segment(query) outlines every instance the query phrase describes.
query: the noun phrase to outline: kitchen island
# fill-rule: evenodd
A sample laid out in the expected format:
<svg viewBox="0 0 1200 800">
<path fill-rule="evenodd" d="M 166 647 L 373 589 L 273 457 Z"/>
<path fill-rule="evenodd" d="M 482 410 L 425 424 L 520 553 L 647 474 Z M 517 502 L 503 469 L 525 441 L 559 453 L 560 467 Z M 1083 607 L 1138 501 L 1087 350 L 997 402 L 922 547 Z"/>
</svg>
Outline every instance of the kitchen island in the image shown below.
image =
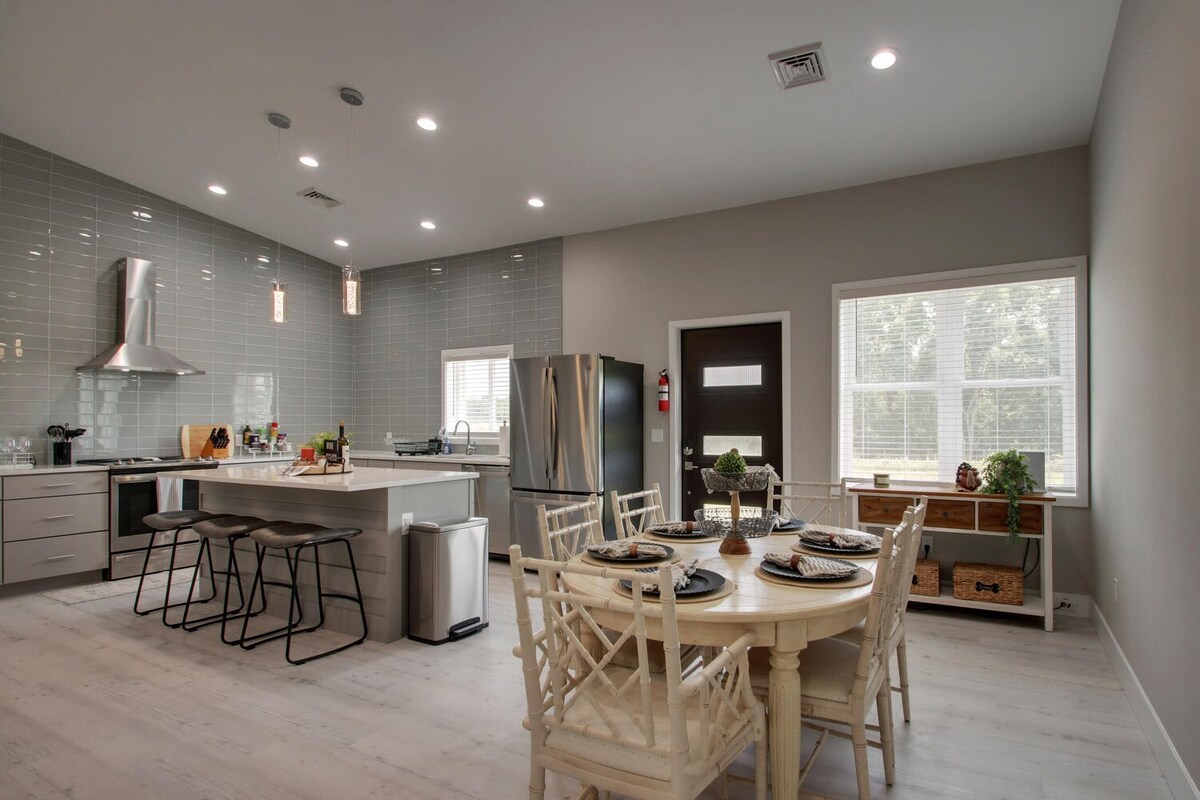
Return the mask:
<svg viewBox="0 0 1200 800">
<path fill-rule="evenodd" d="M 207 511 L 257 516 L 264 519 L 315 523 L 330 527 L 361 527 L 363 534 L 351 540 L 368 616 L 368 637 L 376 641 L 391 642 L 406 635 L 407 531 L 411 522 L 442 518 L 466 518 L 470 513 L 473 472 L 390 469 L 357 466 L 347 474 L 284 477 L 282 463 L 172 472 L 171 476 L 200 482 L 200 508 Z M 344 557 L 331 547 L 322 553 L 322 585 L 328 591 L 353 593 L 353 580 Z M 326 627 L 356 635 L 360 626 L 357 609 L 350 603 L 334 599 L 326 601 Z M 306 618 L 317 613 L 310 553 L 300 568 L 300 582 Z M 237 544 L 237 561 L 247 591 L 255 569 L 254 550 L 248 539 Z M 284 590 L 268 586 L 269 615 L 285 617 L 289 598 Z M 287 568 L 283 558 L 271 552 L 263 568 L 270 580 L 286 580 Z M 223 570 L 228 555 L 223 545 L 213 543 L 213 560 Z M 218 574 L 218 592 L 224 591 Z"/>
</svg>

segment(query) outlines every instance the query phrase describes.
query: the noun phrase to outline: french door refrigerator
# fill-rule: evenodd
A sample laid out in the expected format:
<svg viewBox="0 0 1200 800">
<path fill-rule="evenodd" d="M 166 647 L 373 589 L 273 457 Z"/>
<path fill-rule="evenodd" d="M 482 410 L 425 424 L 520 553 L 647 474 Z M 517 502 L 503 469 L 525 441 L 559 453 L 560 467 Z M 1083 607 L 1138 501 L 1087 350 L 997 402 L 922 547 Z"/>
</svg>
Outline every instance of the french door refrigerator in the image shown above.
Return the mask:
<svg viewBox="0 0 1200 800">
<path fill-rule="evenodd" d="M 536 506 L 556 507 L 584 501 L 598 495 L 602 498 L 605 536 L 614 539 L 615 529 L 608 494 L 614 490 L 623 493 L 641 490 L 643 478 L 643 366 L 595 354 L 576 354 L 515 359 L 510 362 L 511 450 L 511 536 L 525 555 L 542 556 Z"/>
</svg>

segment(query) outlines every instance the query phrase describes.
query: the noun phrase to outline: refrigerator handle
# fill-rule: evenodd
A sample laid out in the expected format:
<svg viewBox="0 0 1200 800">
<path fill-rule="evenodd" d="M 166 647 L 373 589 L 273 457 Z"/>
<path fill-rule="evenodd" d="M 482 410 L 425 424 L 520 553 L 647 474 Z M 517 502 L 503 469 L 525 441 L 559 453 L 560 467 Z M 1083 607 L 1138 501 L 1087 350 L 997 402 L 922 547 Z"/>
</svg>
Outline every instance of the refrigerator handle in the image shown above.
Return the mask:
<svg viewBox="0 0 1200 800">
<path fill-rule="evenodd" d="M 549 460 L 550 480 L 557 481 L 559 450 L 557 408 L 557 382 L 554 367 L 547 368 L 549 379 L 549 394 L 550 434 L 549 439 L 552 452 Z"/>
<path fill-rule="evenodd" d="M 545 366 L 542 370 L 542 403 L 544 430 L 546 434 L 543 438 L 543 454 L 544 474 L 547 488 L 549 487 L 550 477 L 550 454 L 548 450 L 552 442 L 551 426 L 550 393 L 549 389 L 550 381 L 550 368 Z"/>
</svg>

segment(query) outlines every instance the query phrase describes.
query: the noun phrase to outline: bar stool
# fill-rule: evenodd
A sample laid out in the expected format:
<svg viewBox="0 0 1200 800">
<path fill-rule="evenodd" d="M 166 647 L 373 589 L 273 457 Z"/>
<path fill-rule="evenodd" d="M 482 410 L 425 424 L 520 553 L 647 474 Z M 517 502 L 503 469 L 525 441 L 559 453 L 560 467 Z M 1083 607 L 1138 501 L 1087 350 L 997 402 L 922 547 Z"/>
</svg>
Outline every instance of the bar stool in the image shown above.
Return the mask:
<svg viewBox="0 0 1200 800">
<path fill-rule="evenodd" d="M 361 534 L 363 530 L 355 528 L 327 528 L 313 523 L 272 523 L 250 532 L 249 536 L 257 546 L 257 567 L 250 591 L 251 601 L 263 578 L 263 562 L 268 550 L 281 550 L 288 567 L 291 593 L 287 623 L 280 627 L 251 636 L 247 635 L 249 615 L 243 615 L 240 643 L 243 648 L 248 650 L 266 642 L 286 638 L 285 657 L 289 664 L 298 665 L 345 650 L 364 641 L 367 633 L 367 619 L 354 557 L 349 539 Z M 325 619 L 324 600 L 328 598 L 338 598 L 353 602 L 358 606 L 362 625 L 362 635 L 350 642 L 304 658 L 294 659 L 291 654 L 293 635 L 315 631 L 323 626 Z M 344 544 L 355 588 L 355 596 L 322 590 L 319 554 L 320 547 L 338 542 Z M 315 624 L 301 628 L 303 614 L 299 596 L 298 575 L 301 556 L 305 548 L 312 549 L 319 618 Z"/>
<path fill-rule="evenodd" d="M 182 616 L 181 626 L 184 631 L 191 632 L 218 622 L 222 623 L 221 640 L 228 645 L 237 644 L 237 640 L 227 638 L 227 621 L 244 611 L 251 617 L 261 613 L 266 604 L 265 585 L 261 593 L 261 606 L 258 612 L 252 612 L 247 605 L 247 597 L 243 590 L 240 569 L 237 563 L 235 548 L 237 542 L 248 537 L 250 532 L 272 523 L 257 517 L 249 516 L 227 515 L 196 522 L 192 528 L 200 538 L 200 545 L 195 564 L 195 570 Z M 196 580 L 207 554 L 211 577 L 220 574 L 225 576 L 225 587 L 222 611 L 194 620 L 189 619 L 193 605 Z M 228 556 L 225 571 L 218 571 L 215 566 L 210 545 L 213 540 L 227 542 Z M 236 608 L 230 609 L 230 585 L 236 583 L 239 601 Z"/>
<path fill-rule="evenodd" d="M 167 610 L 184 604 L 183 602 L 169 603 L 180 533 L 186 528 L 192 527 L 196 523 L 228 515 L 192 509 L 154 513 L 143 517 L 143 524 L 152 529 L 151 540 L 146 549 L 145 556 L 136 594 L 134 608 L 135 614 L 142 616 L 161 611 L 163 624 L 174 629 L 181 623 L 170 623 L 167 619 Z M 152 552 L 170 546 L 170 557 L 164 602 L 162 606 L 140 611 L 140 602 Z M 169 544 L 155 544 L 155 539 L 159 533 L 170 532 L 174 532 Z M 211 592 L 210 601 L 216 594 L 215 580 L 210 575 Z"/>
</svg>

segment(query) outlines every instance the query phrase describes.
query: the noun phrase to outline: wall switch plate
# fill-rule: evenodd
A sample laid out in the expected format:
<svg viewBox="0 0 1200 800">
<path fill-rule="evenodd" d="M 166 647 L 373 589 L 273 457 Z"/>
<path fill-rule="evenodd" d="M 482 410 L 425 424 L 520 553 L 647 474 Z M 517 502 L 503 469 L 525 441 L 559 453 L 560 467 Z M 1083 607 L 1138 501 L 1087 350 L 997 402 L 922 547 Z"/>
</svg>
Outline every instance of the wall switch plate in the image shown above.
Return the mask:
<svg viewBox="0 0 1200 800">
<path fill-rule="evenodd" d="M 651 443 L 662 443 L 664 440 L 664 429 L 660 428 L 651 428 Z"/>
</svg>

